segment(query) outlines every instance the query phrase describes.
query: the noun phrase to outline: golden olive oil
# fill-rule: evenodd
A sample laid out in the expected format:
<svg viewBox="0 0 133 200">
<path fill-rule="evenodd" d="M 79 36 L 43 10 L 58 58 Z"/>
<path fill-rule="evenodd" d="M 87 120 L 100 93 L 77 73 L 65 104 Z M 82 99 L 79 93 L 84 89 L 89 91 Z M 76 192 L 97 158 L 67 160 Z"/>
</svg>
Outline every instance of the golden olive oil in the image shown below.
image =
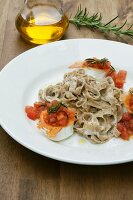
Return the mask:
<svg viewBox="0 0 133 200">
<path fill-rule="evenodd" d="M 64 34 L 69 24 L 68 19 L 65 14 L 61 14 L 61 12 L 55 7 L 47 4 L 45 5 L 37 5 L 32 8 L 29 12 L 20 12 L 16 19 L 16 26 L 22 37 L 27 41 L 31 43 L 38 44 L 43 44 L 49 42 L 55 41 L 60 39 Z"/>
</svg>

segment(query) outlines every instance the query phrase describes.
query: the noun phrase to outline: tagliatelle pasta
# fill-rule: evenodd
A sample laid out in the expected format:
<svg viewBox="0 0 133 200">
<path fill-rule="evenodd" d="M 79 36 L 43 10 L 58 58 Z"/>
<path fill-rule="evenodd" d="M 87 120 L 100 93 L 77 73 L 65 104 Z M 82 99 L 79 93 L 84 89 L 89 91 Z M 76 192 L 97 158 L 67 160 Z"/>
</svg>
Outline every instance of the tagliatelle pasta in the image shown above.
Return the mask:
<svg viewBox="0 0 133 200">
<path fill-rule="evenodd" d="M 76 109 L 76 119 L 74 127 L 74 131 L 82 135 L 87 138 L 96 143 L 103 143 L 109 140 L 113 137 L 118 137 L 120 133 L 117 129 L 117 123 L 121 120 L 123 111 L 121 110 L 123 109 L 122 104 L 120 100 L 120 96 L 123 91 L 115 87 L 114 82 L 111 77 L 101 78 L 103 79 L 97 79 L 93 77 L 86 74 L 84 69 L 80 69 L 65 74 L 63 81 L 54 85 L 49 85 L 48 87 L 44 88 L 39 91 L 39 98 L 40 100 L 44 99 L 48 101 L 58 100 L 64 103 L 68 106 Z"/>
</svg>

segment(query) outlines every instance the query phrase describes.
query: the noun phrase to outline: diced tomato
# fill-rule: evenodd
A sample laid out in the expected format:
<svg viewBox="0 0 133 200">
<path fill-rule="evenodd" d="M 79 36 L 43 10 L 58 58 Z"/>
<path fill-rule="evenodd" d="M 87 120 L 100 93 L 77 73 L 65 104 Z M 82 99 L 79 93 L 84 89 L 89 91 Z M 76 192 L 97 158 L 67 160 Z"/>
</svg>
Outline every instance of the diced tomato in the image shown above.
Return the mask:
<svg viewBox="0 0 133 200">
<path fill-rule="evenodd" d="M 45 106 L 39 106 L 41 107 L 37 107 L 39 108 L 37 109 L 39 113 L 45 110 L 47 110 L 47 107 Z"/>
<path fill-rule="evenodd" d="M 117 129 L 120 131 L 118 132 L 122 132 L 126 130 L 124 124 L 119 122 L 117 125 Z"/>
<path fill-rule="evenodd" d="M 51 124 L 52 126 L 52 124 L 57 122 L 57 115 L 54 113 L 50 113 L 52 114 L 47 114 L 47 119 L 46 117 L 47 121 L 46 123 Z"/>
<path fill-rule="evenodd" d="M 28 118 L 32 119 L 33 120 L 39 119 L 41 112 L 47 109 L 47 108 L 44 102 L 43 103 L 41 102 L 36 102 L 35 101 L 34 106 L 27 106 L 25 107 L 25 111 L 27 114 Z"/>
<path fill-rule="evenodd" d="M 83 64 L 83 65 L 87 67 L 90 67 L 94 69 L 102 70 L 106 71 L 111 68 L 111 63 L 109 61 L 99 62 L 100 60 L 96 58 L 92 58 L 96 61 L 98 62 L 94 62 L 94 63 L 90 61 L 92 60 L 86 59 Z"/>
<path fill-rule="evenodd" d="M 46 102 L 46 104 L 47 108 L 48 108 L 52 107 L 52 103 L 48 102 Z"/>
<path fill-rule="evenodd" d="M 34 105 L 34 107 L 38 109 L 38 108 L 42 106 L 46 106 L 46 103 L 45 102 L 41 103 L 43 102 L 35 102 Z"/>
<path fill-rule="evenodd" d="M 127 131 L 123 131 L 120 136 L 121 138 L 125 140 L 129 140 L 129 135 Z"/>
<path fill-rule="evenodd" d="M 123 88 L 124 84 L 126 79 L 127 71 L 123 70 L 119 70 L 119 71 L 116 76 L 115 79 L 113 79 L 115 83 L 115 86 L 121 89 Z"/>
<path fill-rule="evenodd" d="M 68 117 L 66 113 L 67 112 L 61 111 L 60 110 L 57 114 L 57 119 L 60 120 L 64 118 L 66 118 L 67 120 Z"/>
<path fill-rule="evenodd" d="M 60 111 L 55 113 L 49 114 L 47 116 L 48 121 L 45 123 L 47 123 L 53 126 L 66 126 L 68 122 L 68 118 L 67 114 L 63 111 Z"/>
<path fill-rule="evenodd" d="M 106 68 L 106 69 L 110 69 L 111 67 L 111 63 L 112 62 L 109 61 L 105 62 Z"/>
<path fill-rule="evenodd" d="M 56 117 L 52 117 L 48 120 L 50 121 L 48 122 L 52 124 L 57 122 L 57 118 Z"/>
<path fill-rule="evenodd" d="M 123 70 L 119 70 L 118 75 L 117 73 L 117 78 L 122 81 L 123 80 L 125 80 L 127 73 L 127 71 Z"/>
<path fill-rule="evenodd" d="M 34 103 L 34 107 L 36 110 L 37 113 L 38 111 L 38 116 L 40 116 L 41 112 L 45 110 L 47 110 L 47 108 L 46 103 L 39 102 L 35 102 L 37 103 Z"/>
<path fill-rule="evenodd" d="M 38 113 L 34 107 L 30 106 L 26 106 L 25 109 L 26 114 L 27 113 L 28 118 L 32 119 L 30 120 L 34 120 L 38 119 Z"/>
<path fill-rule="evenodd" d="M 123 83 L 116 83 L 115 81 L 115 86 L 120 89 L 124 88 L 123 87 Z"/>
<path fill-rule="evenodd" d="M 111 68 L 111 63 L 108 61 L 104 62 L 106 63 L 102 63 L 98 65 L 99 70 L 100 69 L 104 69 L 102 70 L 106 71 Z"/>
<path fill-rule="evenodd" d="M 115 72 L 111 69 L 108 69 L 106 72 L 106 77 L 111 76 L 113 76 L 111 75 Z"/>
<path fill-rule="evenodd" d="M 56 100 L 54 100 L 50 103 L 52 103 L 52 106 L 57 105 L 59 102 Z"/>
<path fill-rule="evenodd" d="M 63 111 L 64 111 L 66 114 L 68 110 L 69 109 L 63 106 L 60 106 L 60 109 L 59 107 L 58 112 Z"/>
<path fill-rule="evenodd" d="M 122 139 L 127 140 L 129 139 L 132 134 L 133 136 L 133 119 L 132 115 L 128 112 L 125 113 L 124 112 L 121 120 L 117 125 L 117 128 L 120 133 L 121 133 L 120 136 Z"/>
<path fill-rule="evenodd" d="M 38 108 L 43 104 L 39 102 L 35 102 L 34 105 L 35 108 Z"/>
<path fill-rule="evenodd" d="M 123 88 L 125 81 L 127 73 L 125 70 L 120 70 L 118 73 L 114 72 L 110 73 L 112 72 L 109 73 L 109 71 L 106 76 L 111 76 L 114 81 L 116 87 L 120 88 L 121 90 Z"/>
<path fill-rule="evenodd" d="M 117 128 L 121 134 L 120 135 L 121 138 L 125 140 L 128 140 L 129 139 L 129 135 L 126 128 L 123 123 L 118 123 Z"/>
<path fill-rule="evenodd" d="M 127 112 L 125 113 L 123 113 L 122 120 L 123 121 L 130 121 L 132 118 L 131 114 Z"/>
<path fill-rule="evenodd" d="M 127 130 L 129 127 L 129 121 L 124 121 L 123 123 Z"/>
<path fill-rule="evenodd" d="M 64 118 L 58 121 L 58 125 L 63 127 L 67 126 L 68 122 L 68 119 Z"/>
<path fill-rule="evenodd" d="M 60 111 L 57 113 L 58 125 L 62 126 L 66 126 L 68 122 L 68 118 L 67 113 L 64 112 L 64 111 Z"/>
</svg>

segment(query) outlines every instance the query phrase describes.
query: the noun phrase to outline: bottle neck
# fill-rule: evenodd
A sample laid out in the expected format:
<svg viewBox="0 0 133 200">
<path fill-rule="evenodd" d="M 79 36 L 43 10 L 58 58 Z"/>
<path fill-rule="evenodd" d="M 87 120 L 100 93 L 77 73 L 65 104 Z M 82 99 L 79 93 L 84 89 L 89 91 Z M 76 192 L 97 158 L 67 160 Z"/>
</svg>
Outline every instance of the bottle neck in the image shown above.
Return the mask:
<svg viewBox="0 0 133 200">
<path fill-rule="evenodd" d="M 41 4 L 39 5 L 43 4 L 47 4 L 55 6 L 59 8 L 63 7 L 62 6 L 62 0 L 24 0 L 24 3 L 29 7 L 33 7 L 34 5 Z"/>
</svg>

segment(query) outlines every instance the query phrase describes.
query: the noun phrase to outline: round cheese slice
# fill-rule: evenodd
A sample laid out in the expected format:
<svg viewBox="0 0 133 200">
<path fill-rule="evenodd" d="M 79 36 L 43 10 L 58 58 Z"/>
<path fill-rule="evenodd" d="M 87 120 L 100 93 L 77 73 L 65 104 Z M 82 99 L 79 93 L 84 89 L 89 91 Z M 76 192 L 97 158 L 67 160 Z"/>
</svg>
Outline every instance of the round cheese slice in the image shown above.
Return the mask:
<svg viewBox="0 0 133 200">
<path fill-rule="evenodd" d="M 73 126 L 69 126 L 62 128 L 54 138 L 52 137 L 53 138 L 49 137 L 49 135 L 47 133 L 46 129 L 41 129 L 44 133 L 46 137 L 50 139 L 51 140 L 56 141 L 60 141 L 66 139 L 72 135 L 73 135 Z"/>
</svg>

